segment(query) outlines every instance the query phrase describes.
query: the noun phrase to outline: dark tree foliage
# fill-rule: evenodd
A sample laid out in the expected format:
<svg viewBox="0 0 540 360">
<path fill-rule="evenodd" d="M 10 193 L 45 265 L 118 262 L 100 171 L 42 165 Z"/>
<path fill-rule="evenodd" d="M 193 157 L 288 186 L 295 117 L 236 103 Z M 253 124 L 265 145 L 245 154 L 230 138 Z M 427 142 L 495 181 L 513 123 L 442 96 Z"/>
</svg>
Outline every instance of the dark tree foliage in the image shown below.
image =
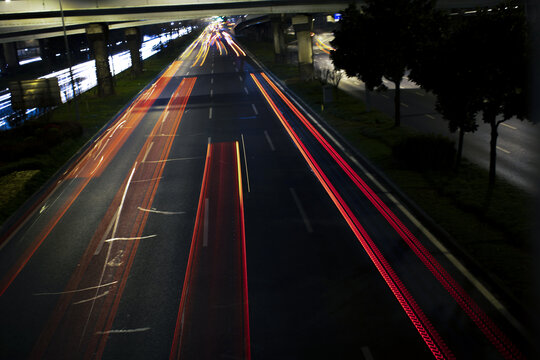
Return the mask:
<svg viewBox="0 0 540 360">
<path fill-rule="evenodd" d="M 428 41 L 433 31 L 431 28 L 436 24 L 435 20 L 434 0 L 366 0 L 366 5 L 362 7 L 361 12 L 352 4 L 343 13 L 340 28 L 334 32 L 335 38 L 331 44 L 336 50 L 330 54 L 335 67 L 346 70 L 347 76 L 355 76 L 361 79 L 369 90 L 385 88 L 382 81 L 383 76 L 394 84 L 396 89 L 394 95 L 395 117 L 395 125 L 400 126 L 400 85 L 406 70 L 412 66 L 415 61 L 417 51 L 424 43 Z"/>
<path fill-rule="evenodd" d="M 436 109 L 449 123 L 449 128 L 451 132 L 459 131 L 459 136 L 457 154 L 457 166 L 461 159 L 464 134 L 468 132 L 472 132 L 477 129 L 476 116 L 481 98 L 475 80 L 475 66 L 471 66 L 471 62 L 476 60 L 471 57 L 478 45 L 476 38 L 470 36 L 470 23 L 469 19 L 453 17 L 451 20 L 447 17 L 439 14 L 436 27 L 431 41 L 426 43 L 418 52 L 416 61 L 411 68 L 410 79 L 421 85 L 425 89 L 432 92 L 437 96 Z"/>
</svg>

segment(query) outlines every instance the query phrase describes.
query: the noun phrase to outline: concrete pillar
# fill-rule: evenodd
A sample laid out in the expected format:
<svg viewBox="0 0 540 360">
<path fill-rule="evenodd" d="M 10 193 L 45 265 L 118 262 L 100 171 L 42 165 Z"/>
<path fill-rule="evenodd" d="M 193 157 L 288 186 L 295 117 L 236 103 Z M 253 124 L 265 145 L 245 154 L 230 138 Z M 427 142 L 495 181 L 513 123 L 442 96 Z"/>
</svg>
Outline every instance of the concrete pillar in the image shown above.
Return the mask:
<svg viewBox="0 0 540 360">
<path fill-rule="evenodd" d="M 302 15 L 297 15 L 292 18 L 292 23 L 296 34 L 298 45 L 298 60 L 301 79 L 307 80 L 313 78 L 314 69 L 313 66 L 313 58 L 312 39 L 311 35 L 312 29 L 312 19 L 310 16 Z"/>
<path fill-rule="evenodd" d="M 140 74 L 143 70 L 143 65 L 140 52 L 140 48 L 142 43 L 142 41 L 139 28 L 134 27 L 132 28 L 127 28 L 125 31 L 125 35 L 130 52 L 132 64 L 131 71 L 134 74 Z"/>
<path fill-rule="evenodd" d="M 3 44 L 4 56 L 5 59 L 7 72 L 10 73 L 14 72 L 19 66 L 19 61 L 17 53 L 17 47 L 16 42 L 12 42 L 10 43 L 5 43 Z"/>
<path fill-rule="evenodd" d="M 287 47 L 286 49 L 285 34 L 285 25 L 283 20 L 283 15 L 279 15 L 281 16 L 272 17 L 271 21 L 272 25 L 272 29 L 274 45 L 275 61 L 278 63 L 286 63 L 286 53 Z"/>
<path fill-rule="evenodd" d="M 86 32 L 91 51 L 96 62 L 96 69 L 98 88 L 98 95 L 103 97 L 108 96 L 114 93 L 113 82 L 109 66 L 107 45 L 108 41 L 108 28 L 106 24 L 89 24 L 86 28 Z"/>
</svg>

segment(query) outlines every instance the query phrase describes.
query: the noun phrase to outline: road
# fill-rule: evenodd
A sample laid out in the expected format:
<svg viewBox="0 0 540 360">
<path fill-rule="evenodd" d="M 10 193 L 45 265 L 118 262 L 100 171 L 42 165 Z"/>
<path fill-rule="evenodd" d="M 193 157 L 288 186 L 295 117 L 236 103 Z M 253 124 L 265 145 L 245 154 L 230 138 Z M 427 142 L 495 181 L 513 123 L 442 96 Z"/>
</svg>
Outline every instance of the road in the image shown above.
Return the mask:
<svg viewBox="0 0 540 360">
<path fill-rule="evenodd" d="M 0 238 L 0 358 L 87 359 L 218 359 L 310 359 L 464 358 L 517 359 L 531 352 L 518 320 L 384 186 L 310 111 L 303 108 L 217 25 L 212 25 L 116 118 L 12 227 L 4 230 Z"/>
<path fill-rule="evenodd" d="M 539 130 L 535 125 L 527 121 L 521 121 L 515 117 L 499 125 L 499 135 L 497 145 L 497 174 L 501 178 L 531 194 L 538 194 L 537 173 L 539 164 L 537 139 Z M 436 97 L 431 93 L 425 91 L 413 82 L 405 78 L 402 83 L 401 105 L 402 125 L 424 133 L 440 134 L 448 137 L 458 144 L 458 134 L 449 132 L 448 123 L 435 109 Z M 467 133 L 464 138 L 463 155 L 469 160 L 485 169 L 489 169 L 489 163 L 490 125 L 483 122 L 481 113 L 477 117 L 478 130 L 472 133 Z M 369 100 L 370 106 L 392 117 L 394 116 L 394 106 L 393 99 L 394 85 L 390 82 L 385 80 L 385 85 L 390 89 L 385 92 L 370 92 Z M 329 57 L 327 46 L 333 38 L 333 34 L 325 33 L 317 36 L 314 45 L 314 60 L 317 67 L 333 69 L 333 65 Z M 365 101 L 366 97 L 364 84 L 359 79 L 344 76 L 339 85 L 341 89 L 354 96 Z"/>
</svg>

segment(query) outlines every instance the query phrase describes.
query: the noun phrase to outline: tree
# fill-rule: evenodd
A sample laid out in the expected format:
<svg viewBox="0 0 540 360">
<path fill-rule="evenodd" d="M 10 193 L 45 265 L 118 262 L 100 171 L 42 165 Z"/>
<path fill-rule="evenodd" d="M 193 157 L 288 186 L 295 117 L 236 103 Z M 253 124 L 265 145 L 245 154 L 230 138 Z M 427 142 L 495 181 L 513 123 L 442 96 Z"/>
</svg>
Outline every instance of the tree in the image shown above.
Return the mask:
<svg viewBox="0 0 540 360">
<path fill-rule="evenodd" d="M 491 131 L 490 150 L 489 185 L 490 193 L 495 183 L 496 175 L 496 162 L 498 131 L 499 125 L 513 117 L 523 120 L 528 117 L 528 75 L 529 53 L 527 24 L 525 16 L 519 2 L 515 1 L 507 1 L 490 10 L 480 10 L 471 21 L 473 29 L 472 34 L 477 40 L 477 47 L 474 56 L 474 65 L 481 100 L 478 105 L 478 110 L 482 112 L 484 122 L 490 125 Z"/>
<path fill-rule="evenodd" d="M 477 46 L 477 40 L 470 36 L 471 28 L 471 22 L 466 19 L 454 17 L 450 20 L 446 15 L 438 14 L 432 38 L 418 51 L 416 61 L 411 67 L 409 78 L 425 89 L 432 92 L 437 96 L 436 109 L 449 123 L 449 128 L 451 132 L 459 131 L 458 143 L 456 159 L 456 167 L 459 166 L 462 156 L 464 133 L 473 132 L 477 129 L 476 116 L 481 99 L 478 93 L 477 80 L 474 67 L 471 66 L 471 54 Z"/>
<path fill-rule="evenodd" d="M 334 32 L 335 38 L 331 43 L 335 50 L 330 53 L 335 67 L 345 70 L 348 76 L 355 76 L 361 79 L 369 90 L 385 88 L 382 81 L 383 77 L 395 84 L 394 100 L 395 116 L 395 125 L 400 126 L 400 85 L 405 72 L 414 62 L 417 51 L 431 35 L 432 18 L 436 12 L 434 8 L 435 0 L 366 0 L 366 5 L 362 7 L 361 12 L 352 4 L 343 13 L 340 28 Z"/>
</svg>

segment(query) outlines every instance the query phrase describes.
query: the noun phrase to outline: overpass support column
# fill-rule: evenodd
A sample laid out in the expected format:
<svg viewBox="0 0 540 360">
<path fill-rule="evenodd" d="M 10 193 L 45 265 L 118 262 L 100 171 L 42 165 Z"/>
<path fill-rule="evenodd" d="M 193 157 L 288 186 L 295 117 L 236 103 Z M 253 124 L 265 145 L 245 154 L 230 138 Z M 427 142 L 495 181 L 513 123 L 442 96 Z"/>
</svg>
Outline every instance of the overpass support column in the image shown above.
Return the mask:
<svg viewBox="0 0 540 360">
<path fill-rule="evenodd" d="M 19 66 L 19 61 L 17 53 L 17 49 L 16 42 L 12 42 L 10 43 L 4 43 L 3 46 L 4 55 L 6 66 L 8 73 L 11 73 L 15 71 Z"/>
<path fill-rule="evenodd" d="M 107 45 L 108 39 L 108 28 L 106 24 L 89 24 L 86 28 L 86 32 L 89 44 L 96 63 L 96 71 L 98 87 L 98 96 L 108 96 L 114 93 L 112 78 L 109 66 Z"/>
<path fill-rule="evenodd" d="M 285 37 L 284 30 L 285 32 L 285 27 L 283 19 L 284 15 L 283 14 L 279 16 L 272 17 L 271 24 L 272 22 L 272 30 L 273 34 L 274 46 L 275 59 L 277 63 L 286 63 L 286 52 L 287 48 L 286 47 Z"/>
<path fill-rule="evenodd" d="M 132 64 L 131 71 L 134 74 L 140 74 L 143 70 L 143 65 L 140 52 L 141 43 L 142 43 L 139 29 L 134 27 L 135 28 L 127 28 L 125 31 L 125 35 L 130 52 Z"/>
<path fill-rule="evenodd" d="M 313 55 L 311 31 L 312 31 L 312 19 L 310 16 L 302 15 L 297 15 L 292 18 L 292 23 L 296 34 L 298 45 L 298 58 L 300 77 L 305 80 L 313 78 L 314 69 L 313 64 Z"/>
</svg>

